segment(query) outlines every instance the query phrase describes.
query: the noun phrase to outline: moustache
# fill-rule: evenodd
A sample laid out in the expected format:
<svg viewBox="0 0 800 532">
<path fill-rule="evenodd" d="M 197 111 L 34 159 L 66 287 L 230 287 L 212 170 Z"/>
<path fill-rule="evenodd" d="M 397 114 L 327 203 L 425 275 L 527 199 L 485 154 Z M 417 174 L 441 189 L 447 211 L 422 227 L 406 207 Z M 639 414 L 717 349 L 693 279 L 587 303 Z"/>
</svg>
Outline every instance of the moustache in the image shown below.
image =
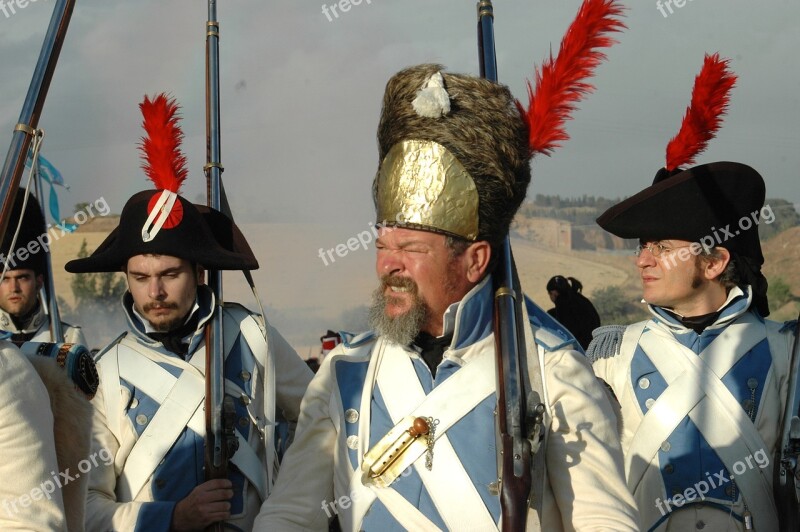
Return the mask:
<svg viewBox="0 0 800 532">
<path fill-rule="evenodd" d="M 146 312 L 156 309 L 177 309 L 178 307 L 177 303 L 173 302 L 161 302 L 157 303 L 148 303 L 143 306 L 143 310 Z"/>
<path fill-rule="evenodd" d="M 413 293 L 417 293 L 418 287 L 415 281 L 407 277 L 400 277 L 388 275 L 381 276 L 381 289 L 384 290 L 388 287 L 407 289 Z"/>
</svg>

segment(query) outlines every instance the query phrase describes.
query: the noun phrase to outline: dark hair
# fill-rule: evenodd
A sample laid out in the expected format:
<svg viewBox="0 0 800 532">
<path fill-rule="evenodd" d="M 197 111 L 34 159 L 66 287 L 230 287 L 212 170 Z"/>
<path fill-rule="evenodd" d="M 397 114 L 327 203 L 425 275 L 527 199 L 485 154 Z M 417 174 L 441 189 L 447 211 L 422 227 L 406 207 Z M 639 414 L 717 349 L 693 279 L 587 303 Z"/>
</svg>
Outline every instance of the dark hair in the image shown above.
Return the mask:
<svg viewBox="0 0 800 532">
<path fill-rule="evenodd" d="M 731 253 L 731 258 L 722 273 L 716 279 L 727 289 L 743 284 L 742 279 L 736 267 L 733 255 Z M 722 258 L 722 254 L 719 252 L 717 246 L 708 250 L 704 248 L 701 252 L 700 257 L 705 260 L 714 259 L 718 260 Z"/>
<path fill-rule="evenodd" d="M 549 280 L 546 286 L 548 292 L 555 290 L 561 294 L 567 294 L 572 291 L 572 288 L 569 281 L 564 277 L 560 275 L 556 275 Z"/>
<path fill-rule="evenodd" d="M 567 277 L 570 282 L 571 287 L 575 292 L 580 293 L 582 292 L 583 285 L 580 281 L 573 277 Z"/>
</svg>

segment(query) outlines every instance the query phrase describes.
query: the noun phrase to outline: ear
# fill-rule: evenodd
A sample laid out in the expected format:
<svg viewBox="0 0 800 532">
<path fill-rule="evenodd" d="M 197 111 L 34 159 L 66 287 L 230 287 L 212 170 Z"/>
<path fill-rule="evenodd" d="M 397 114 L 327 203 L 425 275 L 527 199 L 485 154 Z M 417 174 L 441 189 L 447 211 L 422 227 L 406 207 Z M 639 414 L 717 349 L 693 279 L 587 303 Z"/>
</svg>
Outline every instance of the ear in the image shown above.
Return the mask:
<svg viewBox="0 0 800 532">
<path fill-rule="evenodd" d="M 483 279 L 489 264 L 491 257 L 491 245 L 486 241 L 479 241 L 470 245 L 465 252 L 465 257 L 467 269 L 467 278 L 470 283 L 476 284 Z"/>
<path fill-rule="evenodd" d="M 205 284 L 205 271 L 204 267 L 198 264 L 196 268 L 197 285 L 201 285 Z"/>
<path fill-rule="evenodd" d="M 715 248 L 716 253 L 715 255 L 703 257 L 702 266 L 703 273 L 707 280 L 712 280 L 718 278 L 724 271 L 731 259 L 730 253 L 727 249 L 720 247 Z"/>
<path fill-rule="evenodd" d="M 36 284 L 37 290 L 40 290 L 44 285 L 44 278 L 43 274 L 37 274 L 36 277 Z"/>
</svg>

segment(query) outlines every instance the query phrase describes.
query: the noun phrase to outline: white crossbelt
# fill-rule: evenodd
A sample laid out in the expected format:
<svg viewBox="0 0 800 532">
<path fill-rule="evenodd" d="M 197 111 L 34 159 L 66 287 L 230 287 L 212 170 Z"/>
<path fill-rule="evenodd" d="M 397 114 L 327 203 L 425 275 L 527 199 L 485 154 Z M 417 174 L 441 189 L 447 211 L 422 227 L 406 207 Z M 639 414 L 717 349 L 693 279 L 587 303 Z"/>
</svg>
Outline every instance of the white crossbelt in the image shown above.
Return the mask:
<svg viewBox="0 0 800 532">
<path fill-rule="evenodd" d="M 699 356 L 681 345 L 668 333 L 657 328 L 650 329 L 641 336 L 639 344 L 669 385 L 649 410 L 639 426 L 626 455 L 625 464 L 629 489 L 634 492 L 663 443 L 685 417 L 689 416 L 729 470 L 737 463 L 759 451 L 769 451 L 754 425 L 721 379 L 740 359 L 764 338 L 764 326 L 748 313 L 725 329 Z M 737 485 L 749 507 L 758 520 L 760 529 L 768 530 L 777 529 L 777 514 L 771 495 L 772 464 L 764 468 L 749 468 L 743 473 L 737 475 Z"/>
<path fill-rule="evenodd" d="M 117 482 L 117 496 L 122 501 L 134 501 L 155 469 L 187 425 L 201 435 L 205 429 L 195 430 L 204 424 L 203 406 L 204 396 L 204 380 L 193 366 L 187 365 L 183 369 L 180 378 L 176 378 L 153 361 L 127 349 L 121 349 L 118 354 L 119 370 L 126 380 L 160 405 L 156 413 L 149 422 L 147 427 L 137 440 L 127 458 L 126 463 Z M 131 348 L 130 342 L 122 342 L 121 345 Z M 193 356 L 203 355 L 202 350 Z"/>
<path fill-rule="evenodd" d="M 479 354 L 426 396 L 408 354 L 397 348 L 387 348 L 384 342 L 376 348 L 376 381 L 393 422 L 396 423 L 408 415 L 439 419 L 435 434 L 434 458 L 432 472 L 418 461 L 414 465 L 440 515 L 450 530 L 496 530 L 497 526 L 461 463 L 446 434 L 447 430 L 493 392 L 495 388 L 494 358 L 491 350 L 476 348 Z M 404 527 L 414 530 L 439 530 L 432 522 L 391 488 L 372 488 L 375 495 Z M 353 474 L 353 485 L 360 484 L 360 470 Z M 360 438 L 369 442 L 369 434 L 362 432 Z M 411 412 L 410 405 L 417 405 Z M 483 341 L 491 342 L 491 337 Z"/>
<path fill-rule="evenodd" d="M 119 496 L 124 500 L 134 500 L 186 426 L 198 434 L 204 434 L 206 429 L 203 407 L 205 395 L 205 379 L 195 364 L 204 361 L 204 349 L 200 349 L 192 358 L 191 364 L 183 364 L 183 371 L 178 379 L 146 356 L 137 356 L 129 351 L 119 350 L 119 371 L 132 384 L 161 405 L 130 452 L 117 484 Z M 237 429 L 235 431 L 240 446 L 231 460 L 257 489 L 263 500 L 267 484 L 267 473 L 257 455 Z"/>
</svg>

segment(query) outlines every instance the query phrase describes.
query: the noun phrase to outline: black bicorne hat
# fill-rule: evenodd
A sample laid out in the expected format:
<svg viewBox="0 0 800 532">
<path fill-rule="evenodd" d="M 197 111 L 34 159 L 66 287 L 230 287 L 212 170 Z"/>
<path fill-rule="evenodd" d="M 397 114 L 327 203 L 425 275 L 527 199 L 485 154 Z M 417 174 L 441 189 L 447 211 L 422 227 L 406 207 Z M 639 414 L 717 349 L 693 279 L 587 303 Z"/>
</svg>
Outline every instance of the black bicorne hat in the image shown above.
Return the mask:
<svg viewBox="0 0 800 532">
<path fill-rule="evenodd" d="M 177 193 L 187 173 L 185 157 L 179 152 L 182 133 L 177 125 L 177 104 L 162 93 L 151 101 L 146 97 L 140 106 L 144 116 L 143 126 L 147 133 L 141 146 L 145 161 L 143 169 L 159 189 L 139 192 L 129 199 L 122 211 L 119 224 L 90 257 L 69 261 L 65 267 L 68 272 L 76 273 L 121 271 L 131 257 L 143 254 L 169 255 L 190 261 L 211 270 L 250 270 L 258 268 L 258 263 L 243 235 L 233 221 L 224 214 L 205 206 L 194 205 Z"/>
<path fill-rule="evenodd" d="M 656 182 L 633 196 L 611 207 L 597 219 L 597 223 L 604 229 L 622 238 L 637 238 L 649 241 L 676 239 L 697 242 L 707 248 L 719 246 L 755 260 L 760 266 L 764 262 L 756 227 L 765 199 L 765 184 L 759 173 L 749 166 L 734 162 L 716 162 L 697 166 Z"/>
<path fill-rule="evenodd" d="M 142 230 L 149 215 L 148 205 L 160 196 L 160 190 L 148 190 L 137 193 L 129 199 L 122 211 L 119 224 L 100 245 L 90 257 L 69 261 L 64 268 L 71 273 L 104 272 L 121 271 L 131 257 L 142 254 L 153 254 L 175 256 L 214 270 L 252 270 L 258 268 L 258 262 L 239 228 L 227 216 L 206 206 L 193 204 L 181 196 L 177 197 L 171 216 L 180 211 L 180 220 L 172 227 L 163 226 L 152 240 L 145 242 L 142 237 Z"/>
<path fill-rule="evenodd" d="M 43 245 L 49 245 L 49 238 L 45 237 L 47 231 L 41 207 L 34 195 L 29 193 L 24 215 L 22 209 L 26 193 L 25 188 L 18 188 L 6 231 L 3 237 L 0 252 L 0 270 L 8 263 L 8 270 L 27 269 L 33 270 L 38 274 L 45 274 L 47 270 L 47 263 L 46 250 Z M 10 249 L 12 241 L 21 216 L 22 222 L 14 246 L 14 250 Z"/>
<path fill-rule="evenodd" d="M 622 238 L 635 238 L 647 241 L 675 239 L 696 242 L 706 249 L 718 246 L 730 250 L 733 262 L 744 283 L 752 286 L 754 304 L 763 317 L 769 314 L 766 292 L 768 283 L 760 270 L 764 262 L 757 227 L 765 200 L 765 184 L 760 174 L 748 165 L 735 162 L 713 162 L 682 170 L 681 166 L 693 164 L 695 156 L 704 149 L 721 124 L 721 116 L 727 108 L 729 93 L 736 80 L 736 76 L 727 71 L 727 62 L 715 55 L 705 57 L 703 69 L 696 79 L 692 99 L 679 133 L 667 146 L 667 166 L 658 171 L 652 185 L 610 208 L 596 220 L 604 230 Z"/>
</svg>

